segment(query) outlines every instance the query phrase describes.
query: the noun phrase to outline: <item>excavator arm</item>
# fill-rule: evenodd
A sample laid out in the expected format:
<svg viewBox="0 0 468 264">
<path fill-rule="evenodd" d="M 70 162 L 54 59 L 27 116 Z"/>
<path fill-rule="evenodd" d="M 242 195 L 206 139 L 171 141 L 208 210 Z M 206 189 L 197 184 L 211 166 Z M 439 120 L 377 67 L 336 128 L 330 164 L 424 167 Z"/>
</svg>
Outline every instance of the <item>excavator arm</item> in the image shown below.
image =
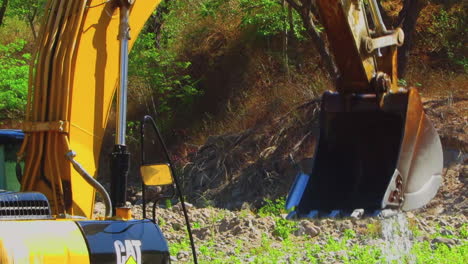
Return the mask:
<svg viewBox="0 0 468 264">
<path fill-rule="evenodd" d="M 320 133 L 311 171 L 299 173 L 287 199 L 287 209 L 295 209 L 290 217 L 314 217 L 362 215 L 374 215 L 385 209 L 395 209 L 412 210 L 422 207 L 434 197 L 442 182 L 442 148 L 438 134 L 424 113 L 421 101 L 415 88 L 406 89 L 398 87 L 397 64 L 397 47 L 403 45 L 404 35 L 401 29 L 388 30 L 383 23 L 376 0 L 363 1 L 359 0 L 317 0 L 316 3 L 339 74 L 335 92 L 326 92 L 322 98 L 320 121 Z"/>
</svg>

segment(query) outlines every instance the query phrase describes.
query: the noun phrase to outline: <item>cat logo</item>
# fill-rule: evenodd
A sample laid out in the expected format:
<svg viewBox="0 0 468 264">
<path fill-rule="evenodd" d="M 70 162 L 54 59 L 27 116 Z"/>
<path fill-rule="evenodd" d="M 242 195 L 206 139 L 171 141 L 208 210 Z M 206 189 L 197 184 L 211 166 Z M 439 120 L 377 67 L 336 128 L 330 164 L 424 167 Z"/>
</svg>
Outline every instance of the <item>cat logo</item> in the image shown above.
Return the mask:
<svg viewBox="0 0 468 264">
<path fill-rule="evenodd" d="M 117 264 L 141 264 L 141 241 L 139 240 L 126 240 L 123 242 L 119 240 L 115 240 L 117 241 L 114 241 L 114 246 L 117 260 L 116 261 Z"/>
</svg>

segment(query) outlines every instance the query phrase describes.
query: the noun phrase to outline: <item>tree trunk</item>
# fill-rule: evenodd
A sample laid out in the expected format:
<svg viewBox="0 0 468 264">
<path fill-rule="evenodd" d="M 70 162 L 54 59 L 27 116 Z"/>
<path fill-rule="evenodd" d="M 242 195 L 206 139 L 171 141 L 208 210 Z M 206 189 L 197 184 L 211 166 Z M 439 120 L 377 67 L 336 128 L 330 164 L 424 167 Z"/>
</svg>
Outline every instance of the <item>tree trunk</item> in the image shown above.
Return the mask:
<svg viewBox="0 0 468 264">
<path fill-rule="evenodd" d="M 151 21 L 153 21 L 153 23 L 149 23 L 148 28 L 149 31 L 154 33 L 155 35 L 155 44 L 157 48 L 161 48 L 162 27 L 164 23 L 164 16 L 170 12 L 168 5 L 171 1 L 172 0 L 166 0 L 164 4 L 159 5 L 155 12 L 151 17 Z"/>
<path fill-rule="evenodd" d="M 336 82 L 336 78 L 338 77 L 338 73 L 337 68 L 335 64 L 328 48 L 325 42 L 320 34 L 317 30 L 315 24 L 312 19 L 309 12 L 309 14 L 302 14 L 301 16 L 308 34 L 311 38 L 313 42 L 315 47 L 319 53 L 322 60 L 325 68 L 334 82 Z"/>
<path fill-rule="evenodd" d="M 2 0 L 2 3 L 0 7 L 0 26 L 3 25 L 4 16 L 5 14 L 8 3 L 8 0 Z"/>
<path fill-rule="evenodd" d="M 283 65 L 283 69 L 289 79 L 289 67 L 288 48 L 288 25 L 287 16 L 285 16 L 284 19 L 283 23 L 282 38 L 282 49 Z M 282 0 L 282 8 L 283 14 L 286 14 L 286 4 L 285 0 Z"/>
<path fill-rule="evenodd" d="M 416 0 L 404 0 L 403 7 L 399 14 L 397 24 L 396 26 L 400 26 L 403 30 L 405 35 L 404 45 L 399 48 L 398 53 L 398 74 L 400 78 L 404 77 L 406 72 L 406 68 L 408 61 L 409 56 L 412 45 L 417 20 L 419 16 L 420 12 L 424 6 L 424 1 Z"/>
<path fill-rule="evenodd" d="M 288 3 L 288 16 L 289 32 L 289 36 L 294 37 L 295 37 L 295 31 L 293 17 L 293 13 L 292 8 Z"/>
<path fill-rule="evenodd" d="M 300 15 L 307 33 L 310 37 L 316 49 L 319 54 L 324 65 L 325 70 L 328 72 L 331 80 L 336 83 L 337 78 L 338 74 L 337 68 L 335 64 L 327 46 L 324 40 L 316 28 L 313 18 L 312 10 L 313 6 L 312 1 L 308 0 L 300 0 L 299 3 L 295 0 L 286 0 L 290 6 L 296 10 Z"/>
<path fill-rule="evenodd" d="M 32 32 L 32 34 L 35 41 L 37 37 L 37 35 L 36 30 L 34 25 L 34 21 L 32 20 L 28 20 L 28 23 Z"/>
<path fill-rule="evenodd" d="M 37 34 L 34 23 L 38 13 L 38 7 L 36 6 L 34 6 L 34 8 L 31 13 L 26 16 L 31 30 L 34 38 L 35 41 L 37 37 Z"/>
</svg>

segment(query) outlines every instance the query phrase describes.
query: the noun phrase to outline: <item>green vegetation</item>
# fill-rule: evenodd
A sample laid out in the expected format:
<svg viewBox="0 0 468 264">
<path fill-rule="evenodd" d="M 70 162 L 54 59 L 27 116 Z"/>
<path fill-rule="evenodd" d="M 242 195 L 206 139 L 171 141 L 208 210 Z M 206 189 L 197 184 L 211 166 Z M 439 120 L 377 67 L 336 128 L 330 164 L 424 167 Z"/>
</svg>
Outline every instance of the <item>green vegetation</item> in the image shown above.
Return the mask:
<svg viewBox="0 0 468 264">
<path fill-rule="evenodd" d="M 279 198 L 273 201 L 265 198 L 265 205 L 257 211 L 257 216 L 263 218 L 267 217 L 275 219 L 276 227 L 270 235 L 263 233 L 258 243 L 247 242 L 240 237 L 235 241 L 223 241 L 230 244 L 227 248 L 220 245 L 219 238 L 213 229 L 210 238 L 205 241 L 197 241 L 200 263 L 257 263 L 261 264 L 274 263 L 330 263 L 337 262 L 349 264 L 387 263 L 387 257 L 384 249 L 386 245 L 382 240 L 381 226 L 379 222 L 372 224 L 367 224 L 367 228 L 355 230 L 346 229 L 338 236 L 324 233 L 312 238 L 307 235 L 301 236 L 292 235 L 299 223 L 285 220 L 280 216 L 285 213 L 284 207 L 285 199 Z M 395 260 L 391 263 L 410 264 L 408 263 L 429 264 L 444 263 L 457 264 L 468 263 L 468 224 L 464 224 L 457 229 L 449 226 L 436 226 L 436 233 L 430 234 L 419 229 L 415 218 L 410 218 L 409 227 L 413 233 L 411 256 L 401 256 L 400 263 Z M 176 257 L 179 252 L 189 252 L 188 236 L 178 242 L 170 244 L 171 254 Z M 452 245 L 435 242 L 434 238 L 447 238 L 458 242 Z M 213 216 L 212 225 L 223 219 L 223 211 Z M 193 223 L 195 228 L 201 227 L 199 223 Z M 281 229 L 284 233 L 278 233 Z M 189 256 L 186 261 L 190 262 Z"/>
<path fill-rule="evenodd" d="M 380 236 L 381 230 L 381 224 L 379 223 L 370 223 L 368 224 L 367 225 L 367 235 L 371 238 L 378 238 Z"/>
<path fill-rule="evenodd" d="M 465 5 L 461 4 L 455 4 L 448 8 L 446 7 L 441 7 L 436 13 L 432 14 L 433 18 L 433 22 L 428 29 L 428 36 L 426 39 L 425 43 L 431 51 L 436 53 L 442 57 L 447 57 L 449 63 L 461 67 L 465 72 L 468 71 L 468 57 L 466 57 L 466 44 L 468 40 L 468 30 L 466 26 L 468 22 L 468 15 L 465 2 Z"/>
<path fill-rule="evenodd" d="M 163 1 L 148 22 L 134 46 L 130 56 L 130 102 L 137 113 L 157 114 L 161 129 L 166 132 L 176 127 L 193 128 L 194 133 L 204 134 L 206 129 L 222 133 L 226 130 L 241 129 L 263 119 L 272 112 L 261 108 L 275 109 L 279 111 L 289 111 L 286 108 L 303 101 L 309 95 L 315 95 L 327 87 L 315 54 L 311 50 L 311 40 L 306 32 L 300 14 L 285 1 L 277 0 L 180 0 L 176 1 Z M 40 19 L 47 0 L 8 0 L 0 3 L 9 3 L 0 24 L 1 68 L 2 79 L 0 90 L 2 101 L 0 118 L 22 118 L 26 99 L 27 69 L 32 51 L 32 44 L 38 33 Z M 461 1 L 455 0 L 446 5 L 444 1 L 430 1 L 429 6 L 437 6 L 423 14 L 423 25 L 418 30 L 418 49 L 427 53 L 445 57 L 449 67 L 454 66 L 467 70 L 466 46 L 466 5 Z M 230 91 L 233 82 L 241 82 L 236 87 L 236 92 Z M 313 21 L 318 32 L 322 31 L 319 21 Z M 242 78 L 239 74 L 231 76 L 227 72 L 243 71 Z M 223 118 L 230 120 L 226 124 L 214 124 Z M 265 100 L 264 93 L 272 93 L 272 99 Z M 240 58 L 245 58 L 246 62 L 232 62 Z M 216 80 L 220 75 L 225 81 Z M 130 113 L 129 117 L 139 120 Z M 408 84 L 415 83 L 409 78 Z M 232 119 L 227 115 L 232 112 Z"/>
<path fill-rule="evenodd" d="M 258 216 L 263 217 L 269 216 L 274 218 L 275 223 L 275 227 L 273 231 L 273 235 L 279 238 L 284 239 L 288 239 L 289 235 L 296 231 L 298 227 L 298 223 L 294 221 L 287 220 L 282 216 L 288 212 L 285 209 L 285 198 L 281 197 L 273 201 L 269 199 L 264 199 L 265 205 L 258 210 Z"/>
<path fill-rule="evenodd" d="M 21 117 L 25 104 L 27 96 L 29 69 L 28 62 L 31 57 L 29 53 L 23 53 L 26 42 L 20 38 L 15 41 L 5 45 L 0 44 L 0 119 L 9 118 L 14 118 Z"/>
<path fill-rule="evenodd" d="M 131 77 L 132 87 L 137 94 L 143 98 L 149 94 L 152 100 L 151 102 L 155 112 L 162 114 L 170 115 L 174 110 L 170 105 L 182 104 L 188 107 L 192 102 L 194 97 L 200 94 L 194 82 L 189 74 L 187 74 L 187 70 L 192 63 L 177 60 L 176 54 L 166 49 L 157 49 L 155 43 L 155 34 L 151 32 L 144 32 L 138 38 L 130 55 L 129 70 L 129 74 Z"/>
<path fill-rule="evenodd" d="M 366 243 L 372 241 L 378 241 L 378 237 L 369 238 L 366 231 L 360 233 L 347 229 L 339 237 L 323 234 L 324 238 L 312 238 L 305 236 L 290 236 L 284 239 L 280 239 L 263 234 L 258 244 L 249 242 L 239 239 L 233 242 L 227 247 L 220 246 L 220 242 L 213 237 L 208 240 L 197 242 L 200 263 L 257 263 L 261 264 L 274 263 L 332 263 L 336 262 L 348 264 L 357 264 L 388 263 L 383 250 L 384 245 L 377 243 Z M 402 255 L 401 262 L 394 261 L 390 263 L 398 263 L 407 264 L 411 263 L 424 264 L 463 264 L 468 262 L 468 242 L 466 241 L 467 225 L 465 224 L 460 228 L 454 231 L 454 235 L 449 237 L 460 242 L 449 246 L 443 243 L 436 243 L 425 240 L 413 239 L 413 246 L 411 252 L 411 259 Z M 171 254 L 176 257 L 179 252 L 189 252 L 188 238 L 186 237 L 179 242 L 170 244 Z M 431 237 L 448 237 L 440 233 L 430 235 Z M 418 237 L 428 237 L 429 235 L 422 230 Z M 187 262 L 192 261 L 187 257 Z M 326 241 L 324 243 L 318 241 Z"/>
<path fill-rule="evenodd" d="M 436 226 L 437 232 L 429 236 L 433 243 L 426 241 L 415 243 L 413 246 L 412 253 L 415 257 L 417 264 L 436 264 L 468 263 L 468 242 L 467 240 L 468 226 L 465 222 L 458 230 L 449 226 L 445 226 L 443 229 L 451 232 L 441 232 L 442 228 L 440 226 Z M 452 245 L 448 245 L 444 243 L 438 243 L 433 241 L 437 238 L 443 238 L 452 239 L 452 241 L 460 241 L 457 243 Z M 415 228 L 420 237 L 429 235 L 424 232 Z"/>
<path fill-rule="evenodd" d="M 172 243 L 169 245 L 169 249 L 170 255 L 175 256 L 177 256 L 178 253 L 182 251 L 188 251 L 190 248 L 190 241 L 187 236 L 186 238 L 182 240 L 178 243 Z"/>
<path fill-rule="evenodd" d="M 169 209 L 173 207 L 173 205 L 171 199 L 165 199 L 164 204 L 165 202 L 165 207 Z"/>
<path fill-rule="evenodd" d="M 262 217 L 269 216 L 279 216 L 288 212 L 285 209 L 285 197 L 281 197 L 273 201 L 269 199 L 264 199 L 264 201 L 265 205 L 258 210 L 258 215 Z"/>
<path fill-rule="evenodd" d="M 416 258 L 418 264 L 451 264 L 458 263 L 460 264 L 468 262 L 468 245 L 467 241 L 460 245 L 450 247 L 444 244 L 431 245 L 427 240 L 423 242 L 417 243 L 413 246 L 413 251 L 412 251 Z"/>
<path fill-rule="evenodd" d="M 37 37 L 37 26 L 38 18 L 40 18 L 46 6 L 46 0 L 8 0 L 7 16 L 11 16 L 16 17 L 22 20 L 27 23 L 31 31 L 31 33 L 34 39 Z"/>
</svg>

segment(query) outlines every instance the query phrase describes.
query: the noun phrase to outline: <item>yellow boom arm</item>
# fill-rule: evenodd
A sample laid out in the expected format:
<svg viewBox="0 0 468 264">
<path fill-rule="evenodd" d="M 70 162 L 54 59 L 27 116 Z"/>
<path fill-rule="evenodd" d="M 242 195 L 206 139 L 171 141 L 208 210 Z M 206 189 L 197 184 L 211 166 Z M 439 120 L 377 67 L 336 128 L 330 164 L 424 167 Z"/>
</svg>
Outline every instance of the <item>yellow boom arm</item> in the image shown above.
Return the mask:
<svg viewBox="0 0 468 264">
<path fill-rule="evenodd" d="M 119 81 L 119 42 L 117 38 L 119 33 L 119 12 L 118 1 L 90 0 L 86 1 L 72 0 L 48 0 L 43 25 L 31 69 L 29 92 L 24 129 L 26 136 L 20 155 L 25 157 L 25 168 L 22 180 L 22 191 L 36 191 L 44 193 L 48 197 L 54 214 L 67 214 L 91 217 L 94 201 L 94 189 L 74 169 L 65 156 L 71 149 L 78 154 L 76 158 L 91 175 L 96 175 L 98 162 L 102 141 L 110 110 L 113 96 Z M 131 47 L 146 21 L 161 0 L 135 0 L 131 7 L 130 14 L 130 25 L 132 38 L 129 43 Z"/>
</svg>

